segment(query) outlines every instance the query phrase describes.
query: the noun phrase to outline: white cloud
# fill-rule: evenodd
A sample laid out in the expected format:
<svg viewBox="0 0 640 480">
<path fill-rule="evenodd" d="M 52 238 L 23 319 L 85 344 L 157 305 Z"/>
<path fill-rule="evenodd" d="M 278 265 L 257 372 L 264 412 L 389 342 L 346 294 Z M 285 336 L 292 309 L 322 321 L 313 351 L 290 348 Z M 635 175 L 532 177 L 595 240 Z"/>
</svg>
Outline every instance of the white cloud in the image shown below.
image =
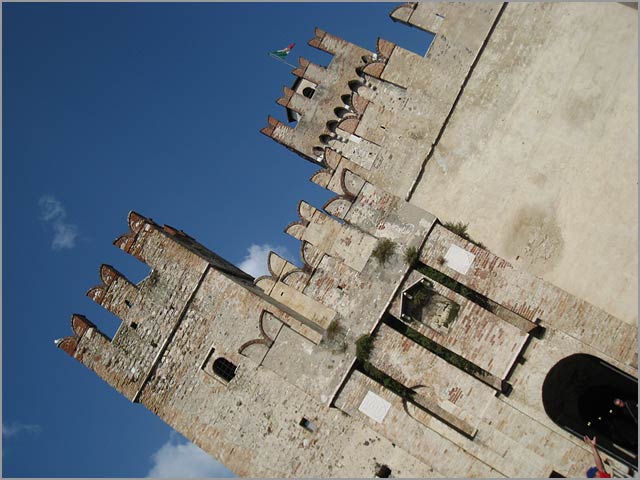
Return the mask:
<svg viewBox="0 0 640 480">
<path fill-rule="evenodd" d="M 66 212 L 64 208 L 60 202 L 52 196 L 46 195 L 39 199 L 39 205 L 41 209 L 41 218 L 45 221 L 52 221 L 63 220 L 66 216 Z"/>
<path fill-rule="evenodd" d="M 291 255 L 285 247 L 274 247 L 269 244 L 258 245 L 254 244 L 249 247 L 247 256 L 244 259 L 240 264 L 239 268 L 254 277 L 258 277 L 269 274 L 267 263 L 269 252 L 273 251 L 285 259 L 290 259 Z"/>
<path fill-rule="evenodd" d="M 53 223 L 54 231 L 54 236 L 52 242 L 52 250 L 70 249 L 74 247 L 78 231 L 77 227 L 73 225 L 61 223 Z"/>
<path fill-rule="evenodd" d="M 227 478 L 234 477 L 234 474 L 225 468 L 222 464 L 215 460 L 191 442 L 181 443 L 176 439 L 177 435 L 172 434 L 167 442 L 156 452 L 152 456 L 153 465 L 146 477 L 161 478 L 191 478 L 195 477 L 216 478 Z"/>
<path fill-rule="evenodd" d="M 36 434 L 41 432 L 42 428 L 38 425 L 27 424 L 23 424 L 16 422 L 11 423 L 13 424 L 5 424 L 3 421 L 2 426 L 2 436 L 6 438 L 14 436 L 22 432 L 27 433 Z"/>
<path fill-rule="evenodd" d="M 52 225 L 54 234 L 51 246 L 53 250 L 72 249 L 75 245 L 76 239 L 78 235 L 78 230 L 77 226 L 66 222 L 66 211 L 61 202 L 54 197 L 49 195 L 45 195 L 40 198 L 38 202 L 40 209 L 40 217 L 43 221 Z"/>
</svg>

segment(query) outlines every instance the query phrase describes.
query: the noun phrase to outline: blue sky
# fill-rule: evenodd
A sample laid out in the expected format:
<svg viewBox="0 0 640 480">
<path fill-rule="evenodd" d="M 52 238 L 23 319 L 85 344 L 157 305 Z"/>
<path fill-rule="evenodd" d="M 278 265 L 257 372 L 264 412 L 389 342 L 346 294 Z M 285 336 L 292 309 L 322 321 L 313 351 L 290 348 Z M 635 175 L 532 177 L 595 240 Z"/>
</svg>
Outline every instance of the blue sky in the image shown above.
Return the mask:
<svg viewBox="0 0 640 480">
<path fill-rule="evenodd" d="M 299 244 L 282 232 L 285 226 L 296 219 L 296 204 L 302 198 L 321 208 L 329 194 L 307 180 L 318 169 L 259 133 L 269 114 L 286 122 L 285 111 L 275 103 L 284 86 L 293 82 L 289 67 L 269 58 L 266 52 L 297 43 L 288 60 L 295 64 L 300 55 L 326 66 L 331 57 L 306 45 L 317 26 L 373 51 L 378 35 L 422 55 L 427 51 L 428 34 L 390 21 L 388 15 L 394 3 L 321 4 L 2 4 L 3 195 L 2 472 L 4 477 L 78 477 L 223 476 L 229 473 L 140 405 L 134 405 L 77 362 L 55 348 L 53 340 L 70 334 L 69 317 L 74 312 L 85 314 L 109 335 L 114 333 L 120 321 L 85 297 L 85 292 L 98 282 L 99 264 L 110 263 L 135 282 L 145 277 L 148 269 L 110 243 L 127 230 L 126 215 L 131 209 L 182 229 L 219 254 L 257 274 L 270 247 L 298 263 Z"/>
</svg>

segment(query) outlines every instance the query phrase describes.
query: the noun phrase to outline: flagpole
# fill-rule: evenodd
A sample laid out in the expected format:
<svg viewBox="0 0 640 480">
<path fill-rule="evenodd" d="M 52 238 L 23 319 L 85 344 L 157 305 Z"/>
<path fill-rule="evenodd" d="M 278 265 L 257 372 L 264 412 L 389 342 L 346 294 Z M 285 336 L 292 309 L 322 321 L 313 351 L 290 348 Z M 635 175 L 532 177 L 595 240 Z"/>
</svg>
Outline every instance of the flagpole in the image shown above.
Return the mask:
<svg viewBox="0 0 640 480">
<path fill-rule="evenodd" d="M 268 57 L 269 56 L 272 58 L 282 62 L 283 63 L 295 69 L 298 67 L 287 62 L 283 59 L 277 56 L 272 54 L 273 53 L 268 53 Z"/>
</svg>

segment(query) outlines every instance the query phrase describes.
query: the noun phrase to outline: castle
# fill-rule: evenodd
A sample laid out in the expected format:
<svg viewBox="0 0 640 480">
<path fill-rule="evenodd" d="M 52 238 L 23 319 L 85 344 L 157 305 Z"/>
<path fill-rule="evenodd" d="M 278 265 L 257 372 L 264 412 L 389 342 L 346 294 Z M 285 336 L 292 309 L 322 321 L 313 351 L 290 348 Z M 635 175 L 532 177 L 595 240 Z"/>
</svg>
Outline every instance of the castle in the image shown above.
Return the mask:
<svg viewBox="0 0 640 480">
<path fill-rule="evenodd" d="M 320 167 L 311 180 L 337 195 L 320 209 L 300 201 L 297 218 L 285 231 L 301 241 L 301 268 L 271 253 L 268 276 L 254 279 L 180 230 L 131 211 L 127 231 L 114 244 L 151 267 L 151 274 L 136 286 L 108 264 L 100 268 L 101 283 L 87 295 L 123 320 L 112 340 L 81 314 L 71 316 L 72 333 L 57 345 L 134 402 L 140 403 L 241 477 L 525 477 L 582 476 L 593 459 L 581 436 L 594 433 L 612 471 L 621 476 L 637 468 L 637 439 L 610 430 L 588 399 L 604 389 L 637 401 L 637 110 L 637 11 L 622 4 L 575 4 L 409 3 L 394 8 L 390 18 L 436 35 L 424 58 L 381 38 L 372 53 L 318 28 L 309 44 L 333 55 L 327 67 L 301 59 L 292 85 L 277 102 L 286 109 L 289 125 L 270 117 L 262 133 Z M 463 220 L 487 247 L 445 222 Z"/>
</svg>

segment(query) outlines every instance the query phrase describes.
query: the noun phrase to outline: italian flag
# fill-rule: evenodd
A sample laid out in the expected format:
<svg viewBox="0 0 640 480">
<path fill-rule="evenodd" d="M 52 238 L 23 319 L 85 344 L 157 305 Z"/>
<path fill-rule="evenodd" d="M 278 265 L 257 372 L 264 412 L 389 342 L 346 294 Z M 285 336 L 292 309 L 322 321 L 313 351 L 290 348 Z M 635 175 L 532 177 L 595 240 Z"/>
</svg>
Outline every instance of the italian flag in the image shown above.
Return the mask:
<svg viewBox="0 0 640 480">
<path fill-rule="evenodd" d="M 276 56 L 282 59 L 286 58 L 291 50 L 294 48 L 295 44 L 296 43 L 292 43 L 292 44 L 283 49 L 271 52 L 271 55 Z"/>
</svg>

